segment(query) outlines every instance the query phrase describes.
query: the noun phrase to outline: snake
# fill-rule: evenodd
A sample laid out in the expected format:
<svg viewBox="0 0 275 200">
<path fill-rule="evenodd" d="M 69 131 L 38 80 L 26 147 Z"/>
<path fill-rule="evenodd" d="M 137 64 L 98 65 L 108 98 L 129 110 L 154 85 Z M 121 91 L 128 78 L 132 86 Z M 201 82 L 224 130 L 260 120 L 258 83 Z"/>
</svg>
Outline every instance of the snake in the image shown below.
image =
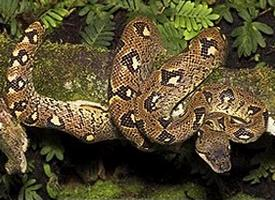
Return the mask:
<svg viewBox="0 0 275 200">
<path fill-rule="evenodd" d="M 255 98 L 253 94 L 240 88 L 221 84 L 201 85 L 214 69 L 222 66 L 226 56 L 227 40 L 218 27 L 207 28 L 191 41 L 188 47 L 179 54 L 172 57 L 157 69 L 154 69 L 153 64 L 157 57 L 167 50 L 162 45 L 160 34 L 154 22 L 146 17 L 135 17 L 125 27 L 118 43 L 112 63 L 112 70 L 109 80 L 108 96 L 109 100 L 109 106 L 103 106 L 97 103 L 83 100 L 71 101 L 61 101 L 41 95 L 36 92 L 32 78 L 33 63 L 35 55 L 43 40 L 45 31 L 40 22 L 34 22 L 24 32 L 23 38 L 16 45 L 11 55 L 10 64 L 7 68 L 6 75 L 6 85 L 3 99 L 9 114 L 19 122 L 29 126 L 58 129 L 88 143 L 93 143 L 106 140 L 121 139 L 126 139 L 139 149 L 145 151 L 154 151 L 156 144 L 168 147 L 182 143 L 191 137 L 196 136 L 195 152 L 217 173 L 223 173 L 231 170 L 230 153 L 230 141 L 241 143 L 255 142 L 266 131 L 268 114 L 265 104 Z M 20 147 L 17 154 L 22 154 L 26 148 L 26 142 L 20 142 Z M 21 165 L 12 171 L 24 173 L 26 168 Z M 11 148 L 6 141 L 7 150 Z M 12 158 L 12 153 L 9 153 L 8 158 Z M 26 162 L 21 158 L 21 164 Z"/>
</svg>

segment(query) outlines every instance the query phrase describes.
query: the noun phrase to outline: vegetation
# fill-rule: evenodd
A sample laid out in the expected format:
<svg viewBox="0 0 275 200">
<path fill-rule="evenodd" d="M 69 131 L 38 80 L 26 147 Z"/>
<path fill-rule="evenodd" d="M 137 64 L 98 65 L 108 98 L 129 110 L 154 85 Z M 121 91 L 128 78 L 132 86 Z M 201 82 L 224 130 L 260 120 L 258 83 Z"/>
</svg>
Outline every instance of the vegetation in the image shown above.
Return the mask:
<svg viewBox="0 0 275 200">
<path fill-rule="evenodd" d="M 78 33 L 83 43 L 96 48 L 109 50 L 114 43 L 117 29 L 121 26 L 116 19 L 117 15 L 128 20 L 139 15 L 148 16 L 156 23 L 165 45 L 171 53 L 177 53 L 186 48 L 187 42 L 197 35 L 202 29 L 229 22 L 234 27 L 230 34 L 239 57 L 245 57 L 258 63 L 258 67 L 266 64 L 259 57 L 259 50 L 267 46 L 267 38 L 274 33 L 272 27 L 260 18 L 269 14 L 275 21 L 275 0 L 227 0 L 220 2 L 201 0 L 150 0 L 146 1 L 140 0 L 14 0 L 0 0 L 0 25 L 4 33 L 15 39 L 20 37 L 25 26 L 35 20 L 40 20 L 49 32 L 54 32 L 62 25 L 63 21 L 73 15 L 79 16 L 81 23 L 81 29 Z M 76 198 L 86 194 L 91 199 L 99 199 L 103 194 L 108 198 L 117 198 L 123 195 L 141 195 L 130 190 L 131 187 L 122 186 L 112 181 L 100 181 L 92 186 L 81 186 L 75 189 L 75 194 L 70 194 L 70 188 L 62 187 L 57 166 L 65 164 L 66 160 L 65 153 L 69 150 L 65 148 L 57 135 L 35 138 L 31 142 L 32 149 L 30 151 L 38 153 L 35 158 L 29 157 L 27 174 L 11 176 L 3 173 L 0 176 L 0 198 L 7 199 L 12 199 L 13 187 L 17 186 L 16 197 L 20 200 L 40 200 L 45 192 L 49 198 L 58 199 L 61 190 L 61 197 L 70 196 Z M 259 184 L 264 179 L 275 181 L 275 147 L 270 143 L 253 155 L 253 159 L 247 164 L 251 170 L 247 172 L 243 178 L 243 182 L 253 185 Z M 187 143 L 183 153 L 164 157 L 168 160 L 172 161 L 179 169 L 188 163 L 192 176 L 205 180 L 207 185 L 215 184 L 219 186 L 222 181 L 220 176 L 214 173 L 205 165 L 194 159 L 192 146 Z M 177 184 L 173 187 L 157 187 L 148 194 L 143 196 L 155 198 L 166 198 L 170 197 L 177 198 L 185 197 L 206 199 L 206 193 L 204 188 L 191 182 L 182 186 Z M 36 178 L 37 165 L 41 170 L 43 179 Z M 250 196 L 241 194 L 231 199 L 239 198 L 249 199 Z M 139 193 L 145 190 L 145 183 L 139 184 Z M 41 163 L 35 161 L 38 156 Z"/>
</svg>

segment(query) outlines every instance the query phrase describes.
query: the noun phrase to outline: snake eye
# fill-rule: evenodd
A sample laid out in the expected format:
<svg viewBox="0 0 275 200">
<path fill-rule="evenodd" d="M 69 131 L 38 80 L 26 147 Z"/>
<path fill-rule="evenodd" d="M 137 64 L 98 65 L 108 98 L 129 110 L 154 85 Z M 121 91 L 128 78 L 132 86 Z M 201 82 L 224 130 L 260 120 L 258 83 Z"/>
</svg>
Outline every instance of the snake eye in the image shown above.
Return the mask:
<svg viewBox="0 0 275 200">
<path fill-rule="evenodd" d="M 243 125 L 248 123 L 243 119 L 235 116 L 232 116 L 230 120 L 230 123 L 232 124 L 236 124 Z"/>
</svg>

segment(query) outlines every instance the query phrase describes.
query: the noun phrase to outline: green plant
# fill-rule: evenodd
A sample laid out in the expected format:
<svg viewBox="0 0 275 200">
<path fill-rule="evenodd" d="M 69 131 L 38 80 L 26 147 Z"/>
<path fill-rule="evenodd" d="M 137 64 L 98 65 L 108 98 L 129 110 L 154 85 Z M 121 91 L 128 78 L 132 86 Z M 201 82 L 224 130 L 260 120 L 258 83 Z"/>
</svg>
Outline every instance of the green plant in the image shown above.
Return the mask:
<svg viewBox="0 0 275 200">
<path fill-rule="evenodd" d="M 111 45 L 111 41 L 113 40 L 114 34 L 113 32 L 115 28 L 114 26 L 114 22 L 112 22 L 113 14 L 113 12 L 117 9 L 111 5 L 103 4 L 97 2 L 97 0 L 89 0 L 87 4 L 79 11 L 79 15 L 82 16 L 86 16 L 86 25 L 80 33 L 81 36 L 85 42 L 89 45 L 96 47 L 102 48 L 106 48 Z"/>
<path fill-rule="evenodd" d="M 237 48 L 238 53 L 239 57 L 244 56 L 250 56 L 256 52 L 259 45 L 262 48 L 266 47 L 266 43 L 263 34 L 269 35 L 273 35 L 273 29 L 268 25 L 262 22 L 256 21 L 258 17 L 274 8 L 275 4 L 275 0 L 267 0 L 269 1 L 263 0 L 258 1 L 256 0 L 243 0 L 239 1 L 235 0 L 227 0 L 224 4 L 220 4 L 216 6 L 215 11 L 217 13 L 229 23 L 233 23 L 233 18 L 230 10 L 236 10 L 239 17 L 243 20 L 243 24 L 237 27 L 232 31 L 231 36 L 235 38 L 233 46 Z M 275 14 L 274 10 L 273 12 Z"/>
<path fill-rule="evenodd" d="M 60 25 L 64 18 L 70 14 L 76 7 L 81 5 L 85 3 L 85 0 L 65 0 L 61 1 L 51 0 L 12 0 L 8 1 L 4 0 L 0 0 L 0 22 L 5 24 L 10 30 L 11 35 L 18 37 L 22 36 L 22 30 L 21 25 L 24 20 L 24 15 L 28 15 L 32 16 L 33 20 L 40 19 L 44 25 L 46 29 L 52 29 Z"/>
<path fill-rule="evenodd" d="M 25 0 L 21 1 L 17 0 L 12 0 L 8 1 L 4 0 L 0 0 L 0 22 L 6 24 L 10 27 L 10 31 L 11 35 L 18 37 L 19 37 L 23 34 L 21 34 L 22 30 L 21 31 L 21 26 L 18 22 L 17 23 L 16 16 L 25 12 L 28 10 L 29 3 Z"/>
<path fill-rule="evenodd" d="M 59 186 L 58 178 L 56 174 L 52 172 L 50 165 L 46 163 L 45 162 L 43 166 L 44 172 L 49 179 L 48 180 L 46 187 L 47 192 L 50 197 L 54 199 L 57 198 L 58 195 L 61 189 L 60 184 Z"/>
<path fill-rule="evenodd" d="M 26 175 L 25 174 L 22 178 L 23 185 L 20 190 L 18 197 L 18 200 L 42 200 L 41 196 L 36 192 L 41 188 L 42 188 L 42 185 L 36 183 L 36 179 L 28 179 L 28 176 Z"/>
<path fill-rule="evenodd" d="M 248 175 L 243 178 L 244 181 L 247 181 L 251 183 L 252 184 L 260 183 L 261 181 L 261 179 L 266 178 L 269 176 L 271 176 L 271 178 L 274 182 L 275 180 L 275 157 L 274 159 L 275 150 L 270 147 L 269 147 L 263 152 L 258 154 L 251 160 L 251 164 L 255 166 L 256 165 L 258 165 L 258 168 L 251 170 Z"/>
<path fill-rule="evenodd" d="M 64 158 L 64 148 L 61 143 L 59 139 L 60 138 L 53 137 L 49 137 L 45 138 L 45 136 L 40 145 L 41 145 L 40 155 L 45 155 L 46 157 L 46 162 L 48 162 L 52 160 L 55 156 L 58 160 L 62 161 Z"/>
<path fill-rule="evenodd" d="M 52 5 L 50 3 L 52 2 L 49 0 L 45 1 L 39 1 L 41 2 L 40 5 L 44 6 L 42 7 L 47 7 L 46 11 L 43 12 L 40 16 L 40 18 L 44 25 L 46 29 L 50 29 L 58 27 L 62 22 L 64 18 L 68 16 L 74 11 L 76 7 L 85 5 L 85 0 L 65 0 L 58 2 L 58 1 Z"/>
<path fill-rule="evenodd" d="M 0 199 L 11 199 L 10 195 L 10 191 L 11 187 L 15 185 L 15 183 L 17 183 L 18 182 L 17 177 L 11 176 L 7 174 L 0 174 Z"/>
</svg>

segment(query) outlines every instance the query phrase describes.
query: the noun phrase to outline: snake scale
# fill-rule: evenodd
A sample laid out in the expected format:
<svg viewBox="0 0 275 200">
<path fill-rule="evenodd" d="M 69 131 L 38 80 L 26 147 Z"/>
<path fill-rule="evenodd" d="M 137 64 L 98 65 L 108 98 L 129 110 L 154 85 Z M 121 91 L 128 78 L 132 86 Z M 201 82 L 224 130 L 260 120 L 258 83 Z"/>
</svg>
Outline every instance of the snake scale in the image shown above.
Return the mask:
<svg viewBox="0 0 275 200">
<path fill-rule="evenodd" d="M 32 81 L 33 59 L 35 54 L 43 39 L 44 30 L 40 22 L 35 22 L 28 27 L 22 40 L 16 45 L 11 57 L 10 65 L 7 69 L 6 76 L 7 83 L 5 89 L 4 99 L 9 113 L 21 122 L 29 126 L 52 128 L 64 131 L 86 142 L 90 143 L 124 137 L 133 143 L 140 149 L 146 151 L 154 150 L 154 144 L 165 145 L 170 145 L 182 143 L 193 135 L 197 135 L 196 146 L 196 151 L 210 166 L 216 173 L 222 173 L 230 170 L 231 166 L 230 157 L 230 141 L 241 143 L 253 142 L 259 138 L 266 129 L 268 114 L 265 105 L 248 92 L 238 88 L 219 84 L 215 84 L 199 88 L 200 85 L 214 69 L 221 66 L 225 58 L 227 43 L 225 36 L 216 27 L 206 29 L 190 42 L 188 49 L 165 62 L 158 70 L 152 70 L 152 64 L 156 57 L 165 50 L 162 46 L 157 28 L 150 19 L 143 17 L 137 17 L 128 23 L 123 32 L 114 56 L 108 94 L 109 98 L 109 109 L 96 103 L 85 101 L 64 102 L 40 95 L 36 91 Z M 6 164 L 6 169 L 11 173 L 20 171 L 25 172 L 25 167 L 13 168 Z M 18 144 L 24 152 L 27 144 Z M 119 129 L 121 134 L 116 133 L 113 123 Z"/>
</svg>

